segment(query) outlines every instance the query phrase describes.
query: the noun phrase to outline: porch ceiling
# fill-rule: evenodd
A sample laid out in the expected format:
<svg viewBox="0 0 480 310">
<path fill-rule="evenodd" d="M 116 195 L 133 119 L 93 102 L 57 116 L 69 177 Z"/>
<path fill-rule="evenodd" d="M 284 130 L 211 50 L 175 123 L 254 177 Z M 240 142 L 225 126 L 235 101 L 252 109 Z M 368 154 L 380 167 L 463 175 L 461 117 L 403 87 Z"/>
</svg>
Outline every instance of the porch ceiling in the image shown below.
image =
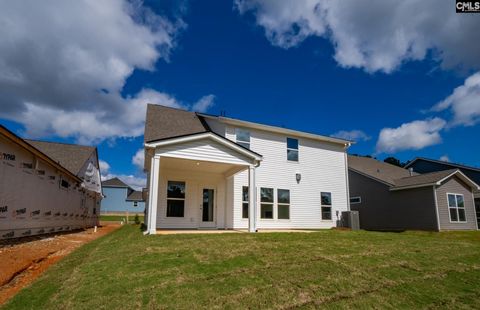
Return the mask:
<svg viewBox="0 0 480 310">
<path fill-rule="evenodd" d="M 206 172 L 224 174 L 237 167 L 241 168 L 244 166 L 231 164 L 204 161 L 183 159 L 179 158 L 167 157 L 162 157 L 160 163 L 162 168 L 189 171 Z"/>
</svg>

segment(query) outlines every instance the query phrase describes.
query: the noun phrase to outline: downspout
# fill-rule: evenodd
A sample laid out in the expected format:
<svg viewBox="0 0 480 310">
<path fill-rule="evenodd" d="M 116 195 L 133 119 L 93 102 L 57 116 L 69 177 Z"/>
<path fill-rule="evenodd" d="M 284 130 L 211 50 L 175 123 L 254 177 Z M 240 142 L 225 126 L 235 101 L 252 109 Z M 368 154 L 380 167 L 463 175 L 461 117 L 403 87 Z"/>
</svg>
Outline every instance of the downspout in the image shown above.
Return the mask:
<svg viewBox="0 0 480 310">
<path fill-rule="evenodd" d="M 352 145 L 349 143 L 347 144 L 345 144 L 345 151 L 344 156 L 345 168 L 346 186 L 347 205 L 347 211 L 350 211 L 350 202 L 349 183 L 349 177 L 348 162 L 348 158 L 347 149 Z"/>
<path fill-rule="evenodd" d="M 473 189 L 472 191 L 473 211 L 475 216 L 474 218 L 477 226 L 477 230 L 480 230 L 479 223 L 477 217 L 476 211 L 477 211 L 476 209 L 475 196 L 473 192 Z"/>
<path fill-rule="evenodd" d="M 433 188 L 434 199 L 435 203 L 435 209 L 437 224 L 437 231 L 440 231 L 440 221 L 438 207 L 438 203 L 436 190 L 436 186 L 435 185 L 431 188 Z"/>
</svg>

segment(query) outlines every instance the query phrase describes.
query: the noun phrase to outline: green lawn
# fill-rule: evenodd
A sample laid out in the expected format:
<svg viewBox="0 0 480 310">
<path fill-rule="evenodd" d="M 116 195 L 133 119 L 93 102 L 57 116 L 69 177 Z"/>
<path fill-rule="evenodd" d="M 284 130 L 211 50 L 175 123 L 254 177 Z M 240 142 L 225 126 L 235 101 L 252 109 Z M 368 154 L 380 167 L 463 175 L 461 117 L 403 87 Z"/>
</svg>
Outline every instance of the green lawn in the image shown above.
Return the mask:
<svg viewBox="0 0 480 310">
<path fill-rule="evenodd" d="M 100 215 L 100 221 L 117 221 L 119 222 L 123 220 L 126 220 L 126 215 Z M 129 222 L 133 222 L 135 218 L 135 214 L 129 214 Z M 143 222 L 144 220 L 144 216 L 139 214 L 139 218 L 140 222 Z"/>
<path fill-rule="evenodd" d="M 228 309 L 243 308 L 257 309 L 264 308 L 359 308 L 395 309 L 442 308 L 480 308 L 480 232 L 436 233 L 411 232 L 394 233 L 355 232 L 330 230 L 310 233 L 288 233 L 143 236 L 137 226 L 130 225 L 82 247 L 53 267 L 31 286 L 22 290 L 4 309 L 138 309 L 179 308 L 183 309 L 206 308 Z"/>
</svg>

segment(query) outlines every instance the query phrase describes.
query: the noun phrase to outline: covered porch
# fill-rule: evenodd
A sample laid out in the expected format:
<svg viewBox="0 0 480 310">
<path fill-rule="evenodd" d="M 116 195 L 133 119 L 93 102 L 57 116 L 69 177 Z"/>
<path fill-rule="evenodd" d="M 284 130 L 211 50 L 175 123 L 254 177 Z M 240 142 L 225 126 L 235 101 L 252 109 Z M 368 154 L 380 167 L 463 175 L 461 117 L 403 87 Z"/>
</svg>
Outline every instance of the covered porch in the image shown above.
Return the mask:
<svg viewBox="0 0 480 310">
<path fill-rule="evenodd" d="M 262 159 L 261 155 L 244 148 L 225 138 L 212 133 L 208 132 L 188 136 L 150 142 L 145 144 L 146 152 L 145 161 L 150 163 L 148 171 L 148 192 L 146 221 L 148 234 L 156 234 L 158 229 L 184 229 L 202 229 L 225 230 L 233 228 L 234 206 L 234 200 L 235 194 L 233 190 L 234 175 L 243 171 L 248 171 L 249 205 L 249 214 L 256 214 L 255 180 L 256 170 Z M 248 217 L 248 232 L 256 232 L 256 217 Z"/>
</svg>

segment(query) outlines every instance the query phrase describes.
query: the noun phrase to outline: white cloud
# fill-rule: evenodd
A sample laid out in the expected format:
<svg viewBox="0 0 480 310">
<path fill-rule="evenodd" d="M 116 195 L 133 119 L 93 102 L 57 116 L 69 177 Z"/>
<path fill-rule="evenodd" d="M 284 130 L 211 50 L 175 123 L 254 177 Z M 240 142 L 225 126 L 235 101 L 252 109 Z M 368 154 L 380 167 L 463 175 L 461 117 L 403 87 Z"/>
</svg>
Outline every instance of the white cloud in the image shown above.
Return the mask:
<svg viewBox="0 0 480 310">
<path fill-rule="evenodd" d="M 480 122 L 480 72 L 477 72 L 466 79 L 463 85 L 460 86 L 455 89 L 452 94 L 432 108 L 433 111 L 440 111 L 449 109 L 453 114 L 453 118 L 449 125 L 454 126 L 460 125 L 471 126 Z"/>
<path fill-rule="evenodd" d="M 105 161 L 101 160 L 99 160 L 99 163 L 101 175 L 107 174 L 108 173 L 110 169 L 110 165 Z"/>
<path fill-rule="evenodd" d="M 146 185 L 146 178 L 132 175 L 114 174 L 109 174 L 111 173 L 104 175 L 101 176 L 102 181 L 117 177 L 118 178 L 131 187 L 136 190 L 142 190 Z"/>
<path fill-rule="evenodd" d="M 445 127 L 446 123 L 442 118 L 432 118 L 434 119 L 421 120 L 417 120 L 409 123 L 405 123 L 396 128 L 383 128 L 380 132 L 376 147 L 377 153 L 393 153 L 404 150 L 417 150 L 440 143 L 442 140 L 439 132 Z"/>
<path fill-rule="evenodd" d="M 450 160 L 448 156 L 446 155 L 444 155 L 440 157 L 439 160 L 441 161 L 450 162 Z"/>
<path fill-rule="evenodd" d="M 154 70 L 156 62 L 160 60 L 168 61 L 169 55 L 176 45 L 176 36 L 186 27 L 180 17 L 173 21 L 155 14 L 139 1 L 117 0 L 92 1 L 88 0 L 68 1 L 45 0 L 41 1 L 3 1 L 0 7 L 0 92 L 0 116 L 23 124 L 29 137 L 53 136 L 74 137 L 81 143 L 91 143 L 110 138 L 140 136 L 143 132 L 146 104 L 150 102 L 175 107 L 189 108 L 170 95 L 151 89 L 145 89 L 125 99 L 121 94 L 127 79 L 135 69 Z"/>
<path fill-rule="evenodd" d="M 369 136 L 364 132 L 360 130 L 353 130 L 349 131 L 341 130 L 331 135 L 335 137 L 352 141 L 367 141 L 371 139 L 371 137 Z"/>
<path fill-rule="evenodd" d="M 198 112 L 205 112 L 214 105 L 214 102 L 215 96 L 211 94 L 203 97 L 192 106 L 192 110 Z"/>
<path fill-rule="evenodd" d="M 144 166 L 144 149 L 142 148 L 138 150 L 132 158 L 132 163 L 136 166 L 141 170 L 143 170 Z"/>
<path fill-rule="evenodd" d="M 282 48 L 290 48 L 298 45 L 307 38 L 313 36 L 329 39 L 333 44 L 335 51 L 334 58 L 341 66 L 361 68 L 369 72 L 381 71 L 389 73 L 395 70 L 404 62 L 424 59 L 430 51 L 443 67 L 448 68 L 459 66 L 470 68 L 480 68 L 480 41 L 477 36 L 477 30 L 480 26 L 480 20 L 471 14 L 456 14 L 451 1 L 426 0 L 297 0 L 235 0 L 235 6 L 242 15 L 252 11 L 256 19 L 256 23 L 264 29 L 266 36 L 271 43 Z"/>
</svg>

